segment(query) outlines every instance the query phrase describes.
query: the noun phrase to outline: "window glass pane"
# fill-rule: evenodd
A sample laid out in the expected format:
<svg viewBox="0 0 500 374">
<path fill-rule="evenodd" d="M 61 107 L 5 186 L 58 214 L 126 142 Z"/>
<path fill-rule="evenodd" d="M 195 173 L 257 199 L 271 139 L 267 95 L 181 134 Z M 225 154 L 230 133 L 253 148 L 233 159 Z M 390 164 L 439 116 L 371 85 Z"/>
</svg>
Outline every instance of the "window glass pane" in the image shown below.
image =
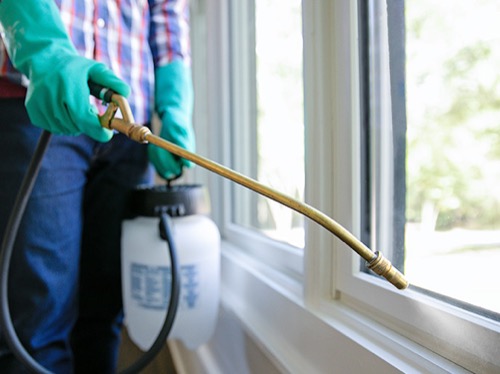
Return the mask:
<svg viewBox="0 0 500 374">
<path fill-rule="evenodd" d="M 255 164 L 254 176 L 261 183 L 301 200 L 303 199 L 304 181 L 304 146 L 302 56 L 302 37 L 301 4 L 300 0 L 255 0 L 255 50 L 253 51 L 255 60 L 255 97 L 249 100 L 255 100 L 255 149 L 250 149 L 250 157 Z M 272 238 L 289 243 L 302 248 L 304 243 L 303 217 L 282 205 L 255 194 L 253 200 L 237 199 L 234 216 L 237 223 L 256 229 Z M 244 147 L 235 147 L 235 152 L 242 152 Z"/>
<path fill-rule="evenodd" d="M 399 49 L 395 48 L 387 34 L 397 32 L 391 25 L 391 12 L 384 6 L 371 8 L 369 38 L 371 42 L 370 63 L 370 142 L 371 216 L 372 246 L 389 254 L 404 271 L 411 283 L 423 290 L 450 298 L 462 306 L 478 311 L 500 313 L 500 273 L 496 267 L 500 260 L 500 76 L 497 69 L 500 65 L 500 2 L 493 0 L 470 1 L 466 0 L 406 0 L 399 25 L 404 24 L 404 37 Z M 390 86 L 401 77 L 393 74 L 398 59 L 403 62 L 402 85 Z M 395 110 L 405 111 L 406 121 L 396 120 Z M 406 148 L 406 157 L 395 157 L 398 148 Z M 397 197 L 406 196 L 402 209 L 398 209 Z M 401 100 L 397 93 L 404 85 L 405 100 Z M 404 245 L 398 243 L 395 231 L 399 231 L 399 237 L 404 237 Z M 397 172 L 400 165 L 405 173 Z"/>
<path fill-rule="evenodd" d="M 500 62 L 500 3 L 495 0 L 470 1 L 466 0 L 443 0 L 406 1 L 407 43 L 407 102 L 408 125 L 406 258 L 405 269 L 414 284 L 500 313 L 500 274 L 496 266 L 500 260 L 500 77 L 499 71 Z"/>
</svg>

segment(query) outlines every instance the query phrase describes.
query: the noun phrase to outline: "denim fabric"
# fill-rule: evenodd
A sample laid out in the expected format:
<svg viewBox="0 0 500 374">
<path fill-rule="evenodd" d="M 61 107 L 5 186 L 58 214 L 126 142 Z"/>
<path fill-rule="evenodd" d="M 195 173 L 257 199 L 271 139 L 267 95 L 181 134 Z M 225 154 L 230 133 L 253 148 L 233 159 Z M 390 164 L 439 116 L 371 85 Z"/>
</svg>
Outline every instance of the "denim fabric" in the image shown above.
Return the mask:
<svg viewBox="0 0 500 374">
<path fill-rule="evenodd" d="M 146 147 L 117 134 L 109 143 L 101 144 L 85 136 L 53 136 L 44 160 L 18 234 L 10 269 L 9 292 L 11 314 L 19 337 L 25 347 L 39 363 L 55 373 L 108 373 L 115 372 L 122 319 L 120 260 L 121 221 L 128 191 L 137 185 L 151 183 L 152 173 L 148 163 Z M 2 99 L 0 103 L 0 233 L 2 237 L 19 186 L 41 131 L 30 124 L 21 99 Z M 21 368 L 7 348 L 3 337 L 0 341 L 0 372 L 21 372 Z"/>
</svg>

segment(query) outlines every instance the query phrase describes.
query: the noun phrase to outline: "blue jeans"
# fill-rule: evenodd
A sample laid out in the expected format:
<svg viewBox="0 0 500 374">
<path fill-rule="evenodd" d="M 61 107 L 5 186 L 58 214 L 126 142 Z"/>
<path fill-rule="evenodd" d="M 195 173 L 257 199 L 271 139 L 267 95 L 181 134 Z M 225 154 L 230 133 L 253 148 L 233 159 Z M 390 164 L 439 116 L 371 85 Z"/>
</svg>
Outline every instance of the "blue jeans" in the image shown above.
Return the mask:
<svg viewBox="0 0 500 374">
<path fill-rule="evenodd" d="M 151 183 L 152 175 L 145 146 L 131 141 L 118 133 L 109 143 L 99 143 L 85 136 L 53 136 L 44 160 L 18 234 L 10 269 L 9 284 L 10 309 L 17 333 L 24 346 L 39 363 L 55 373 L 108 373 L 115 372 L 122 320 L 120 257 L 121 222 L 128 191 L 139 184 Z M 2 237 L 20 183 L 42 130 L 31 125 L 21 99 L 2 99 L 0 103 L 0 233 Z M 20 373 L 21 367 L 7 348 L 5 340 L 0 338 L 0 371 Z"/>
</svg>

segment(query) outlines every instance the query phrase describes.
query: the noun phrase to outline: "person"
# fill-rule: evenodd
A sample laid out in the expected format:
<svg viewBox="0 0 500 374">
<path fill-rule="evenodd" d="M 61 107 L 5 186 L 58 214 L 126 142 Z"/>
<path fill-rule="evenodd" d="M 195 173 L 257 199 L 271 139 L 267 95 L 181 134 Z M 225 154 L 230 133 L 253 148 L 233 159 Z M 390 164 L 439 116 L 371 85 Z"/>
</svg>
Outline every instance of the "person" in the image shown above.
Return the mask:
<svg viewBox="0 0 500 374">
<path fill-rule="evenodd" d="M 100 126 L 97 113 L 103 110 L 100 103 L 89 98 L 88 80 L 108 87 L 128 98 L 136 122 L 150 125 L 155 110 L 161 122 L 160 136 L 194 152 L 195 141 L 191 121 L 193 94 L 190 69 L 189 4 L 184 0 L 137 0 L 103 1 L 68 0 L 0 0 L 0 24 L 2 29 L 0 51 L 0 230 L 2 237 L 18 188 L 43 128 L 53 133 L 23 219 L 14 249 L 9 278 L 9 304 L 15 328 L 21 342 L 34 359 L 50 371 L 57 373 L 115 373 L 123 319 L 120 272 L 120 247 L 121 223 L 128 191 L 138 185 L 152 183 L 155 169 L 164 179 L 176 176 L 190 163 L 154 146 L 139 144 Z M 0 367 L 2 373 L 21 372 L 21 366 L 1 337 L 0 344 Z"/>
</svg>

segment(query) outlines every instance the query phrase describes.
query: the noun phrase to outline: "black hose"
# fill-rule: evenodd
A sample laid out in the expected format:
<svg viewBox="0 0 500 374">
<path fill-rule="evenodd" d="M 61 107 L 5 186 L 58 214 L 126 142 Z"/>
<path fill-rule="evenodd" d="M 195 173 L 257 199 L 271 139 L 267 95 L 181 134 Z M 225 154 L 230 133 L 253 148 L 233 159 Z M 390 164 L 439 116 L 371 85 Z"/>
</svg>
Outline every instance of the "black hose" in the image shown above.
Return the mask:
<svg viewBox="0 0 500 374">
<path fill-rule="evenodd" d="M 24 348 L 17 335 L 11 318 L 8 299 L 8 280 L 10 263 L 17 234 L 23 215 L 37 177 L 43 157 L 46 151 L 51 138 L 51 132 L 43 131 L 40 137 L 36 148 L 22 182 L 18 193 L 6 227 L 0 254 L 0 319 L 2 332 L 8 344 L 10 349 L 16 357 L 30 372 L 38 374 L 51 374 L 48 370 L 36 362 Z"/>
<path fill-rule="evenodd" d="M 51 133 L 43 130 L 29 165 L 22 182 L 7 224 L 0 252 L 0 320 L 1 330 L 11 351 L 29 372 L 36 374 L 53 374 L 48 370 L 40 365 L 26 350 L 20 341 L 14 328 L 10 313 L 8 297 L 8 280 L 10 264 L 14 246 L 20 224 L 39 171 L 43 157 L 46 151 L 51 138 Z M 133 374 L 137 373 L 150 363 L 158 353 L 167 339 L 173 325 L 178 307 L 180 288 L 180 274 L 175 245 L 172 235 L 168 215 L 164 213 L 159 217 L 166 236 L 171 262 L 171 291 L 168 309 L 163 326 L 153 345 L 134 364 L 120 372 L 124 374 Z"/>
<path fill-rule="evenodd" d="M 164 231 L 169 250 L 171 263 L 171 289 L 168 310 L 161 330 L 153 344 L 146 353 L 145 353 L 133 364 L 128 368 L 120 372 L 120 374 L 128 374 L 137 373 L 150 363 L 159 352 L 163 346 L 172 328 L 178 307 L 180 291 L 180 268 L 178 263 L 175 245 L 171 231 L 170 218 L 167 213 L 162 213 L 160 217 L 161 226 Z"/>
</svg>

